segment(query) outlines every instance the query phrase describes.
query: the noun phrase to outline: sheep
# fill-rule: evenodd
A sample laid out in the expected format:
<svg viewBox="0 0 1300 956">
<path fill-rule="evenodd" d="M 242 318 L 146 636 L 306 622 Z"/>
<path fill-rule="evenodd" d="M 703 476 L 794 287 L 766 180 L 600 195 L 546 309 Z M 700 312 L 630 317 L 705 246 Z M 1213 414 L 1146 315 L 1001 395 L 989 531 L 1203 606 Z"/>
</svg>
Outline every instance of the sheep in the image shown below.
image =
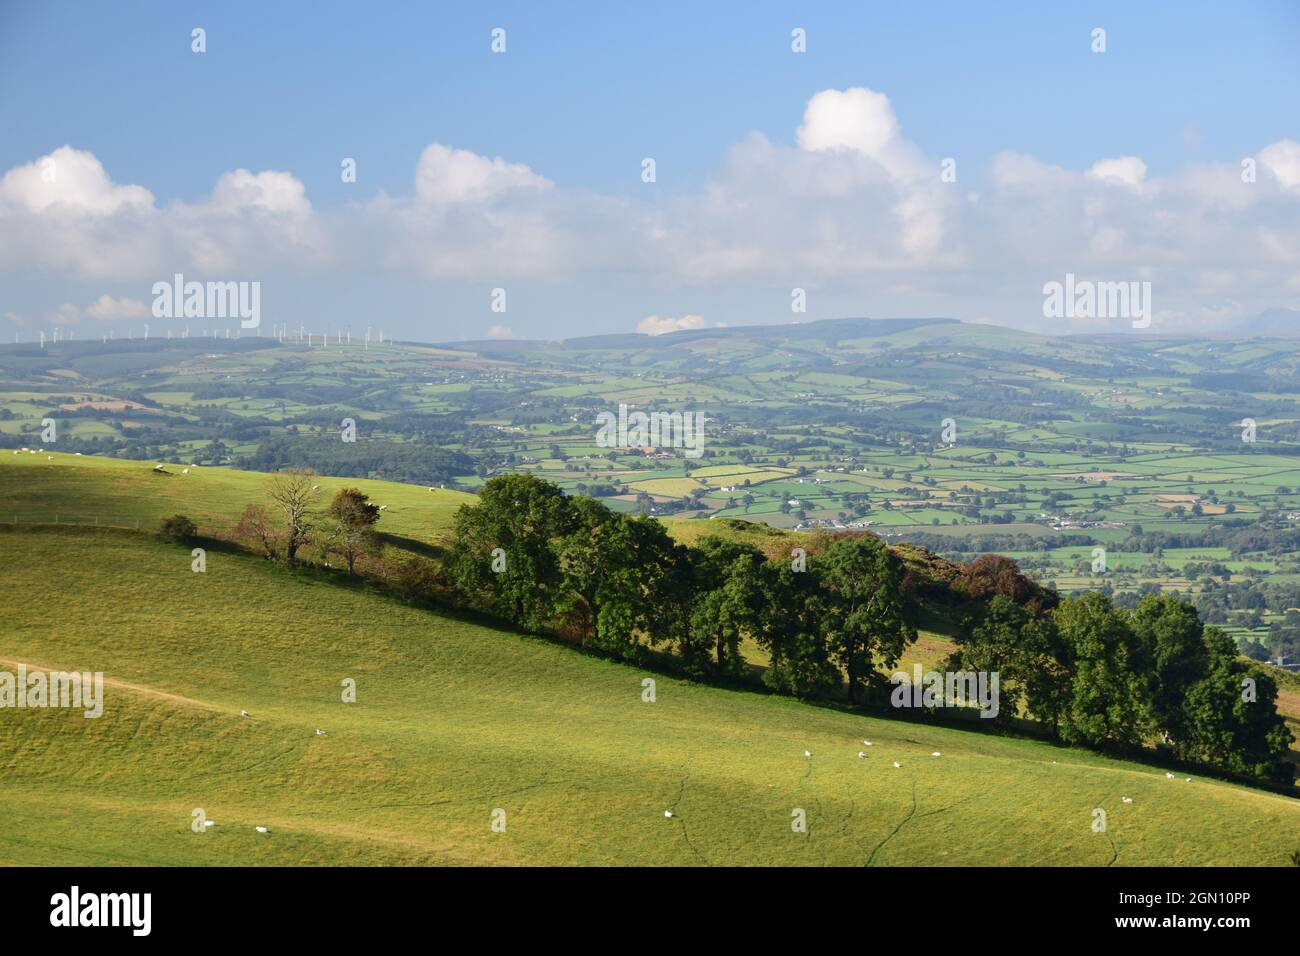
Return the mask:
<svg viewBox="0 0 1300 956">
<path fill-rule="evenodd" d="M 1174 779 L 1175 775 L 1171 772 L 1167 772 L 1166 775 L 1165 775 L 1167 779 Z"/>
<path fill-rule="evenodd" d="M 901 763 L 896 761 L 893 764 L 894 768 L 901 768 Z"/>
<path fill-rule="evenodd" d="M 941 752 L 937 751 L 931 753 L 932 757 L 940 757 L 942 756 Z"/>
<path fill-rule="evenodd" d="M 187 475 L 188 475 L 190 470 L 189 468 L 185 468 L 182 470 L 182 474 Z"/>
<path fill-rule="evenodd" d="M 430 486 L 428 489 L 428 491 L 432 492 L 436 490 L 434 488 Z"/>
<path fill-rule="evenodd" d="M 1122 797 L 1122 802 L 1127 803 L 1131 803 L 1133 802 L 1132 798 L 1125 796 L 1126 797 Z"/>
<path fill-rule="evenodd" d="M 1185 782 L 1192 782 L 1192 778 L 1188 777 L 1186 779 L 1185 777 Z"/>
<path fill-rule="evenodd" d="M 203 824 L 204 828 L 216 825 L 214 820 L 205 820 Z"/>
<path fill-rule="evenodd" d="M 322 730 L 318 728 L 315 731 L 315 735 L 319 737 L 323 737 L 328 735 Z"/>
<path fill-rule="evenodd" d="M 389 506 L 385 505 L 381 505 L 383 506 L 379 506 L 379 511 L 382 512 L 387 510 Z"/>
<path fill-rule="evenodd" d="M 859 751 L 857 755 L 859 759 L 863 759 L 866 755 L 864 751 Z"/>
<path fill-rule="evenodd" d="M 804 754 L 805 758 L 810 758 L 812 755 L 811 751 L 805 749 Z"/>
<path fill-rule="evenodd" d="M 873 742 L 866 740 L 863 741 L 863 742 L 865 746 L 869 746 L 867 747 L 873 746 Z"/>
<path fill-rule="evenodd" d="M 320 487 L 319 485 L 313 485 L 312 488 L 313 491 L 318 491 Z"/>
<path fill-rule="evenodd" d="M 53 456 L 51 455 L 47 455 L 47 460 L 53 460 Z"/>
<path fill-rule="evenodd" d="M 240 713 L 241 717 L 245 717 L 246 718 L 251 716 L 247 710 L 241 710 Z"/>
<path fill-rule="evenodd" d="M 261 833 L 269 833 L 268 828 L 264 826 L 255 827 L 256 832 Z"/>
<path fill-rule="evenodd" d="M 674 818 L 674 813 L 670 810 L 665 810 L 664 813 L 665 818 Z"/>
</svg>

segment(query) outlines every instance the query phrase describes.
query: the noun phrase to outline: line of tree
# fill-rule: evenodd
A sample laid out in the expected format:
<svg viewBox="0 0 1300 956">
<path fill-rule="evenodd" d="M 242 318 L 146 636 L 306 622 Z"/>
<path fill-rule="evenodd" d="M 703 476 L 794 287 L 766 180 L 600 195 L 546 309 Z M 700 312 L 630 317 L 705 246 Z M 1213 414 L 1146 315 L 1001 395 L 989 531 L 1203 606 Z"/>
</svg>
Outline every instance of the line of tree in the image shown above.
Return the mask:
<svg viewBox="0 0 1300 956">
<path fill-rule="evenodd" d="M 1291 782 L 1295 770 L 1286 758 L 1292 736 L 1276 709 L 1277 686 L 1267 674 L 1239 658 L 1232 640 L 1216 627 L 1204 627 L 1192 605 L 1174 596 L 1147 596 L 1132 610 L 1116 607 L 1105 594 L 1091 593 L 1065 600 L 1022 575 L 1010 559 L 986 555 L 967 567 L 943 561 L 936 580 L 921 581 L 876 535 L 826 535 L 809 555 L 773 559 L 752 544 L 706 535 L 689 546 L 674 541 L 659 521 L 612 511 L 593 499 L 567 496 L 559 487 L 529 474 L 510 474 L 488 480 L 475 504 L 459 509 L 442 571 L 458 600 L 527 630 L 565 633 L 622 659 L 643 660 L 649 648 L 667 648 L 689 673 L 703 677 L 740 677 L 747 667 L 740 645 L 750 641 L 771 658 L 762 679 L 776 690 L 811 699 L 846 694 L 852 704 L 876 704 L 889 697 L 886 676 L 916 637 L 915 618 L 926 591 L 947 590 L 940 600 L 963 611 L 957 650 L 944 665 L 949 670 L 998 671 L 1001 677 L 1004 716 L 1028 717 L 1049 726 L 1063 742 L 1101 748 L 1131 748 L 1156 743 L 1178 757 L 1269 780 Z"/>
<path fill-rule="evenodd" d="M 1272 781 L 1291 783 L 1295 770 L 1287 758 L 1292 736 L 1276 709 L 1277 685 L 1267 673 L 1239 657 L 1231 639 L 1215 626 L 1204 626 L 1194 606 L 1175 595 L 1148 595 L 1133 608 L 1120 607 L 1098 591 L 1066 599 L 1025 576 L 1010 558 L 987 554 L 968 565 L 946 560 L 910 544 L 891 548 L 873 534 L 813 534 L 799 540 L 802 549 L 784 552 L 710 534 L 688 545 L 674 540 L 659 520 L 610 510 L 593 498 L 568 496 L 558 486 L 530 474 L 514 473 L 487 480 L 476 503 L 459 508 L 441 565 L 413 553 L 367 565 L 408 601 L 437 600 L 487 613 L 524 630 L 559 634 L 618 658 L 642 664 L 667 653 L 687 675 L 704 680 L 738 680 L 750 673 L 741 645 L 756 647 L 770 658 L 761 679 L 776 691 L 807 699 L 847 698 L 852 705 L 883 707 L 891 690 L 887 676 L 915 640 L 917 615 L 936 613 L 960 620 L 955 651 L 941 668 L 1000 674 L 1000 722 L 1026 717 L 1048 727 L 1061 741 L 1105 750 L 1155 745 L 1178 758 Z M 253 550 L 294 563 L 301 553 L 341 557 L 350 576 L 363 556 L 380 560 L 379 510 L 357 489 L 343 488 L 320 514 L 315 473 L 301 468 L 274 475 L 269 486 L 270 509 L 250 503 L 234 535 Z"/>
</svg>

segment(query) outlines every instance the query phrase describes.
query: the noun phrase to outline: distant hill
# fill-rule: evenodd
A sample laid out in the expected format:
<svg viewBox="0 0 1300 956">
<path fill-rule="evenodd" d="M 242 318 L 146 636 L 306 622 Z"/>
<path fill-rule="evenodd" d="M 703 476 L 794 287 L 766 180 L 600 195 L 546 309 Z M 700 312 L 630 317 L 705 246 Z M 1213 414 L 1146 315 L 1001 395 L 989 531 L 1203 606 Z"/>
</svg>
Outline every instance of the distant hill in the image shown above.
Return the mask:
<svg viewBox="0 0 1300 956">
<path fill-rule="evenodd" d="M 615 333 L 570 338 L 557 342 L 540 340 L 500 339 L 438 343 L 439 347 L 488 353 L 517 353 L 559 349 L 581 351 L 619 349 L 665 349 L 688 343 L 708 340 L 760 342 L 770 344 L 785 342 L 818 342 L 832 344 L 844 340 L 881 337 L 923 326 L 940 325 L 961 325 L 958 319 L 946 318 L 896 318 L 876 319 L 855 317 L 766 325 L 730 326 L 682 330 L 656 335 L 641 333 Z"/>
</svg>

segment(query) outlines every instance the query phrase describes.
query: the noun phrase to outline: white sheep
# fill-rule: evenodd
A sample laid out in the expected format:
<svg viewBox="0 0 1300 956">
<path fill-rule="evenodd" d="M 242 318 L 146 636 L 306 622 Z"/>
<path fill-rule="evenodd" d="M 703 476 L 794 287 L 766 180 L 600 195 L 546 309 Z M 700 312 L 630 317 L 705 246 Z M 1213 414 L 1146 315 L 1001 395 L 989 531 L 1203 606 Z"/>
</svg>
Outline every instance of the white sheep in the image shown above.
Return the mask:
<svg viewBox="0 0 1300 956">
<path fill-rule="evenodd" d="M 673 811 L 669 810 L 665 810 L 664 813 L 665 818 L 670 818 L 674 817 Z"/>
<path fill-rule="evenodd" d="M 315 731 L 315 735 L 319 737 L 323 737 L 328 735 L 322 730 L 318 728 Z"/>
<path fill-rule="evenodd" d="M 182 470 L 182 474 L 187 475 L 189 474 L 189 468 L 185 468 Z"/>
<path fill-rule="evenodd" d="M 901 768 L 901 763 L 900 763 L 896 761 L 893 764 L 894 768 Z"/>
<path fill-rule="evenodd" d="M 1133 802 L 1132 798 L 1125 796 L 1126 797 L 1122 797 L 1122 802 L 1127 803 L 1131 803 Z"/>
<path fill-rule="evenodd" d="M 857 755 L 859 759 L 865 758 L 866 755 L 864 751 L 859 751 Z"/>
<path fill-rule="evenodd" d="M 1165 775 L 1167 779 L 1174 779 L 1175 775 L 1171 772 L 1167 772 L 1166 775 Z"/>
<path fill-rule="evenodd" d="M 241 710 L 240 714 L 242 718 L 243 717 L 249 717 L 251 716 L 247 710 Z"/>
<path fill-rule="evenodd" d="M 805 749 L 804 754 L 805 758 L 810 758 L 812 755 L 811 751 Z"/>
<path fill-rule="evenodd" d="M 261 833 L 269 833 L 268 828 L 264 826 L 255 827 L 256 832 Z"/>
<path fill-rule="evenodd" d="M 865 746 L 869 746 L 867 747 L 873 746 L 873 742 L 866 740 L 863 741 L 863 742 Z"/>
</svg>

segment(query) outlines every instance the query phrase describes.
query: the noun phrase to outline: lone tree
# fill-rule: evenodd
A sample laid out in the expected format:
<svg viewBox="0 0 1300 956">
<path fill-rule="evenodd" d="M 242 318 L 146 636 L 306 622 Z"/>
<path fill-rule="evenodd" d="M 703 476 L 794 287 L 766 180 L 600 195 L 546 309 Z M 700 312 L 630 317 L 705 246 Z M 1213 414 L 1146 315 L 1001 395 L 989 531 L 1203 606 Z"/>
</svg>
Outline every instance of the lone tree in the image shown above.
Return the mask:
<svg viewBox="0 0 1300 956">
<path fill-rule="evenodd" d="M 286 556 L 289 564 L 293 566 L 298 551 L 310 537 L 311 526 L 307 510 L 315 497 L 318 486 L 313 483 L 317 473 L 312 469 L 296 468 L 276 473 L 271 479 L 269 495 L 275 506 L 280 512 L 286 526 L 285 537 Z"/>
<path fill-rule="evenodd" d="M 378 506 L 371 504 L 362 492 L 354 488 L 343 488 L 333 497 L 328 509 L 336 524 L 332 534 L 331 549 L 344 558 L 349 576 L 353 575 L 355 562 L 360 555 L 378 550 L 379 539 L 374 527 L 380 515 Z"/>
</svg>

